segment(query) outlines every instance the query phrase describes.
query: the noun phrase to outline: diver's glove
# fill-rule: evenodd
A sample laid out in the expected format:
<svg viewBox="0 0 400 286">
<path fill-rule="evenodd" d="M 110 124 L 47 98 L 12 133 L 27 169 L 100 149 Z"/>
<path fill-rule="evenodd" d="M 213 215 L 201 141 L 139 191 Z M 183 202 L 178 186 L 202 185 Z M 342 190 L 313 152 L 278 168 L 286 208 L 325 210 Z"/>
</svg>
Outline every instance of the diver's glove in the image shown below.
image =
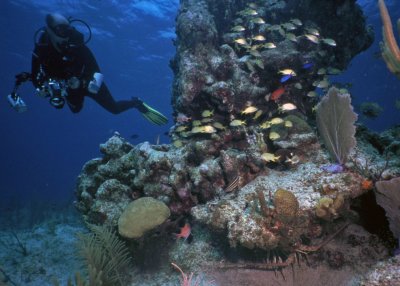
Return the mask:
<svg viewBox="0 0 400 286">
<path fill-rule="evenodd" d="M 132 99 L 134 103 L 134 107 L 149 121 L 154 124 L 159 125 L 163 125 L 167 123 L 168 121 L 167 117 L 166 117 L 158 111 L 154 109 L 148 105 L 138 98 L 137 97 L 133 97 Z"/>
</svg>

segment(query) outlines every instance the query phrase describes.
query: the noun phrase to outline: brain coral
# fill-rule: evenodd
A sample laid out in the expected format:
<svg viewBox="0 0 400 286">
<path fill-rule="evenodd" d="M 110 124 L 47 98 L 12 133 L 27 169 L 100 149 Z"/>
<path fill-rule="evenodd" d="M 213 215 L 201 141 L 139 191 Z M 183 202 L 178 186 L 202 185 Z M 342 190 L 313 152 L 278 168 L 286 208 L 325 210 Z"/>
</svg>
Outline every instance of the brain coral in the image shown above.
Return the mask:
<svg viewBox="0 0 400 286">
<path fill-rule="evenodd" d="M 297 214 L 299 209 L 299 203 L 297 199 L 293 193 L 289 191 L 283 189 L 279 189 L 275 192 L 274 197 L 274 203 L 275 209 L 278 215 L 282 217 L 290 220 L 294 218 Z"/>
<path fill-rule="evenodd" d="M 130 203 L 125 209 L 121 215 L 118 221 L 118 228 L 119 234 L 127 238 L 138 238 L 142 236 L 146 231 L 150 230 L 163 223 L 170 215 L 170 211 L 168 207 L 162 202 L 151 197 L 144 197 L 136 200 Z"/>
</svg>

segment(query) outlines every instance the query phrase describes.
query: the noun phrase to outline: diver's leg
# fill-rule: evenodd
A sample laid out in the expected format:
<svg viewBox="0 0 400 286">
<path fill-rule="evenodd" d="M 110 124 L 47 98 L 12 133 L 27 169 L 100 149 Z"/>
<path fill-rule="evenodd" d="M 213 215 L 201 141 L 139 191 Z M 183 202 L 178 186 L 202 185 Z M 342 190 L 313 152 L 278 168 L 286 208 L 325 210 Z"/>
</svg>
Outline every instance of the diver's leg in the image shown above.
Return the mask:
<svg viewBox="0 0 400 286">
<path fill-rule="evenodd" d="M 103 83 L 98 93 L 96 94 L 88 94 L 88 96 L 94 100 L 105 109 L 110 112 L 114 114 L 118 114 L 127 110 L 133 108 L 137 106 L 137 102 L 134 100 L 125 100 L 115 101 L 106 85 Z"/>
<path fill-rule="evenodd" d="M 66 103 L 67 101 L 68 106 L 73 113 L 77 113 L 81 111 L 82 107 L 83 107 L 84 97 L 83 93 L 75 92 L 72 91 L 66 98 Z"/>
</svg>

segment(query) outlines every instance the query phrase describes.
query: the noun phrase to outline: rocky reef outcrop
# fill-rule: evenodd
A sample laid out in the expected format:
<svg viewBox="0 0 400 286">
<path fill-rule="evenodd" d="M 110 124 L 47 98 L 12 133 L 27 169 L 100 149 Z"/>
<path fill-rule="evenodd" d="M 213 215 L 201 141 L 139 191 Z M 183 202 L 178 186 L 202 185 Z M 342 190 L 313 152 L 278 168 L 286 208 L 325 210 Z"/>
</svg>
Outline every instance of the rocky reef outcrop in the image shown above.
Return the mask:
<svg viewBox="0 0 400 286">
<path fill-rule="evenodd" d="M 99 149 L 105 154 L 103 158 L 90 160 L 84 167 L 78 181 L 78 200 L 77 205 L 88 221 L 102 224 L 107 223 L 115 226 L 123 211 L 130 202 L 142 197 L 151 197 L 169 206 L 172 220 L 191 215 L 195 221 L 207 225 L 217 233 L 225 233 L 232 248 L 239 245 L 252 249 L 256 248 L 270 250 L 275 248 L 292 246 L 303 237 L 319 237 L 327 223 L 335 223 L 354 217 L 349 207 L 351 200 L 370 190 L 364 186 L 364 181 L 368 179 L 364 173 L 358 171 L 353 164 L 360 166 L 365 162 L 370 161 L 371 172 L 385 168 L 385 162 L 376 151 L 374 158 L 364 148 L 371 145 L 363 141 L 359 142 L 360 150 L 353 152 L 348 170 L 340 173 L 328 173 L 320 167 L 329 163 L 328 156 L 321 148 L 315 137 L 313 144 L 302 146 L 301 151 L 295 149 L 297 161 L 293 163 L 267 162 L 262 158 L 260 153 L 249 147 L 247 153 L 231 148 L 216 150 L 220 143 L 210 140 L 203 140 L 177 148 L 171 145 L 151 145 L 147 142 L 133 146 L 116 133 Z M 237 185 L 227 193 L 227 190 L 236 178 Z M 396 166 L 396 161 L 391 161 L 392 166 Z M 396 168 L 391 168 L 392 172 L 397 173 Z"/>
<path fill-rule="evenodd" d="M 183 114 L 193 119 L 202 119 L 201 112 L 208 109 L 214 110 L 215 120 L 227 124 L 235 117 L 239 117 L 248 104 L 256 106 L 266 114 L 276 111 L 278 103 L 286 101 L 293 102 L 304 112 L 310 111 L 313 105 L 307 94 L 318 86 L 324 86 L 327 74 L 335 74 L 346 68 L 353 57 L 370 46 L 373 39 L 372 31 L 365 24 L 365 20 L 359 7 L 354 1 L 318 1 L 306 0 L 280 1 L 260 0 L 249 3 L 241 0 L 221 1 L 201 1 L 181 1 L 181 6 L 177 21 L 177 53 L 171 64 L 175 75 L 172 99 L 175 117 L 179 120 L 179 115 Z M 266 97 L 283 85 L 286 91 L 279 101 Z M 292 78 L 282 84 L 280 70 L 291 69 L 294 73 Z"/>
<path fill-rule="evenodd" d="M 239 0 L 182 0 L 177 20 L 177 54 L 170 63 L 175 75 L 172 100 L 175 122 L 170 131 L 172 144 L 154 145 L 144 142 L 134 146 L 116 133 L 99 148 L 103 156 L 86 163 L 78 179 L 77 190 L 77 207 L 89 222 L 117 226 L 121 215 L 130 203 L 144 197 L 150 197 L 169 208 L 169 218 L 163 217 L 167 225 L 184 220 L 207 227 L 210 232 L 232 248 L 240 248 L 265 254 L 261 259 L 278 259 L 277 267 L 292 263 L 295 254 L 317 250 L 316 243 L 330 239 L 359 216 L 351 207 L 353 202 L 374 188 L 373 181 L 381 179 L 384 170 L 388 179 L 399 174 L 399 163 L 395 157 L 385 157 L 391 150 L 377 150 L 379 140 L 364 130 L 345 164 L 337 172 L 322 167 L 330 163 L 328 154 L 320 143 L 315 128 L 315 107 L 319 100 L 317 93 L 325 93 L 330 86 L 329 75 L 340 73 L 355 55 L 369 47 L 373 38 L 360 9 L 355 1 L 273 0 L 258 0 L 251 2 Z M 161 225 L 161 234 L 169 231 Z"/>
</svg>

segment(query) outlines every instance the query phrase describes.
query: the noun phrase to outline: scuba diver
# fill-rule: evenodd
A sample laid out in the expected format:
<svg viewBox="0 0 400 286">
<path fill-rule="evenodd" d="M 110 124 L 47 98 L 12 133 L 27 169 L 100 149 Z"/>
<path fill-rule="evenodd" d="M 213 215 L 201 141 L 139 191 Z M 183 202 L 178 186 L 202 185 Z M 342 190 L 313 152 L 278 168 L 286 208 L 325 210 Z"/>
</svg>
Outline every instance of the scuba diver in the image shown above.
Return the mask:
<svg viewBox="0 0 400 286">
<path fill-rule="evenodd" d="M 18 88 L 22 83 L 31 80 L 39 96 L 49 98 L 50 104 L 60 110 L 66 103 L 73 113 L 77 113 L 82 109 L 85 96 L 90 97 L 105 109 L 114 114 L 118 114 L 132 108 L 136 108 L 149 122 L 159 125 L 166 124 L 168 120 L 165 116 L 145 103 L 137 97 L 133 97 L 129 100 L 115 101 L 103 80 L 104 76 L 101 73 L 95 58 L 90 50 L 86 45 L 91 37 L 90 27 L 82 20 L 67 18 L 58 13 L 54 13 L 46 15 L 46 26 L 38 30 L 35 34 L 35 47 L 32 56 L 32 66 L 31 73 L 23 72 L 17 75 L 14 89 L 8 97 L 9 102 L 19 113 L 27 110 L 25 103 L 17 93 Z M 80 22 L 88 28 L 89 36 L 85 42 L 84 35 L 72 25 L 73 22 Z M 38 40 L 38 33 L 41 33 Z"/>
</svg>

